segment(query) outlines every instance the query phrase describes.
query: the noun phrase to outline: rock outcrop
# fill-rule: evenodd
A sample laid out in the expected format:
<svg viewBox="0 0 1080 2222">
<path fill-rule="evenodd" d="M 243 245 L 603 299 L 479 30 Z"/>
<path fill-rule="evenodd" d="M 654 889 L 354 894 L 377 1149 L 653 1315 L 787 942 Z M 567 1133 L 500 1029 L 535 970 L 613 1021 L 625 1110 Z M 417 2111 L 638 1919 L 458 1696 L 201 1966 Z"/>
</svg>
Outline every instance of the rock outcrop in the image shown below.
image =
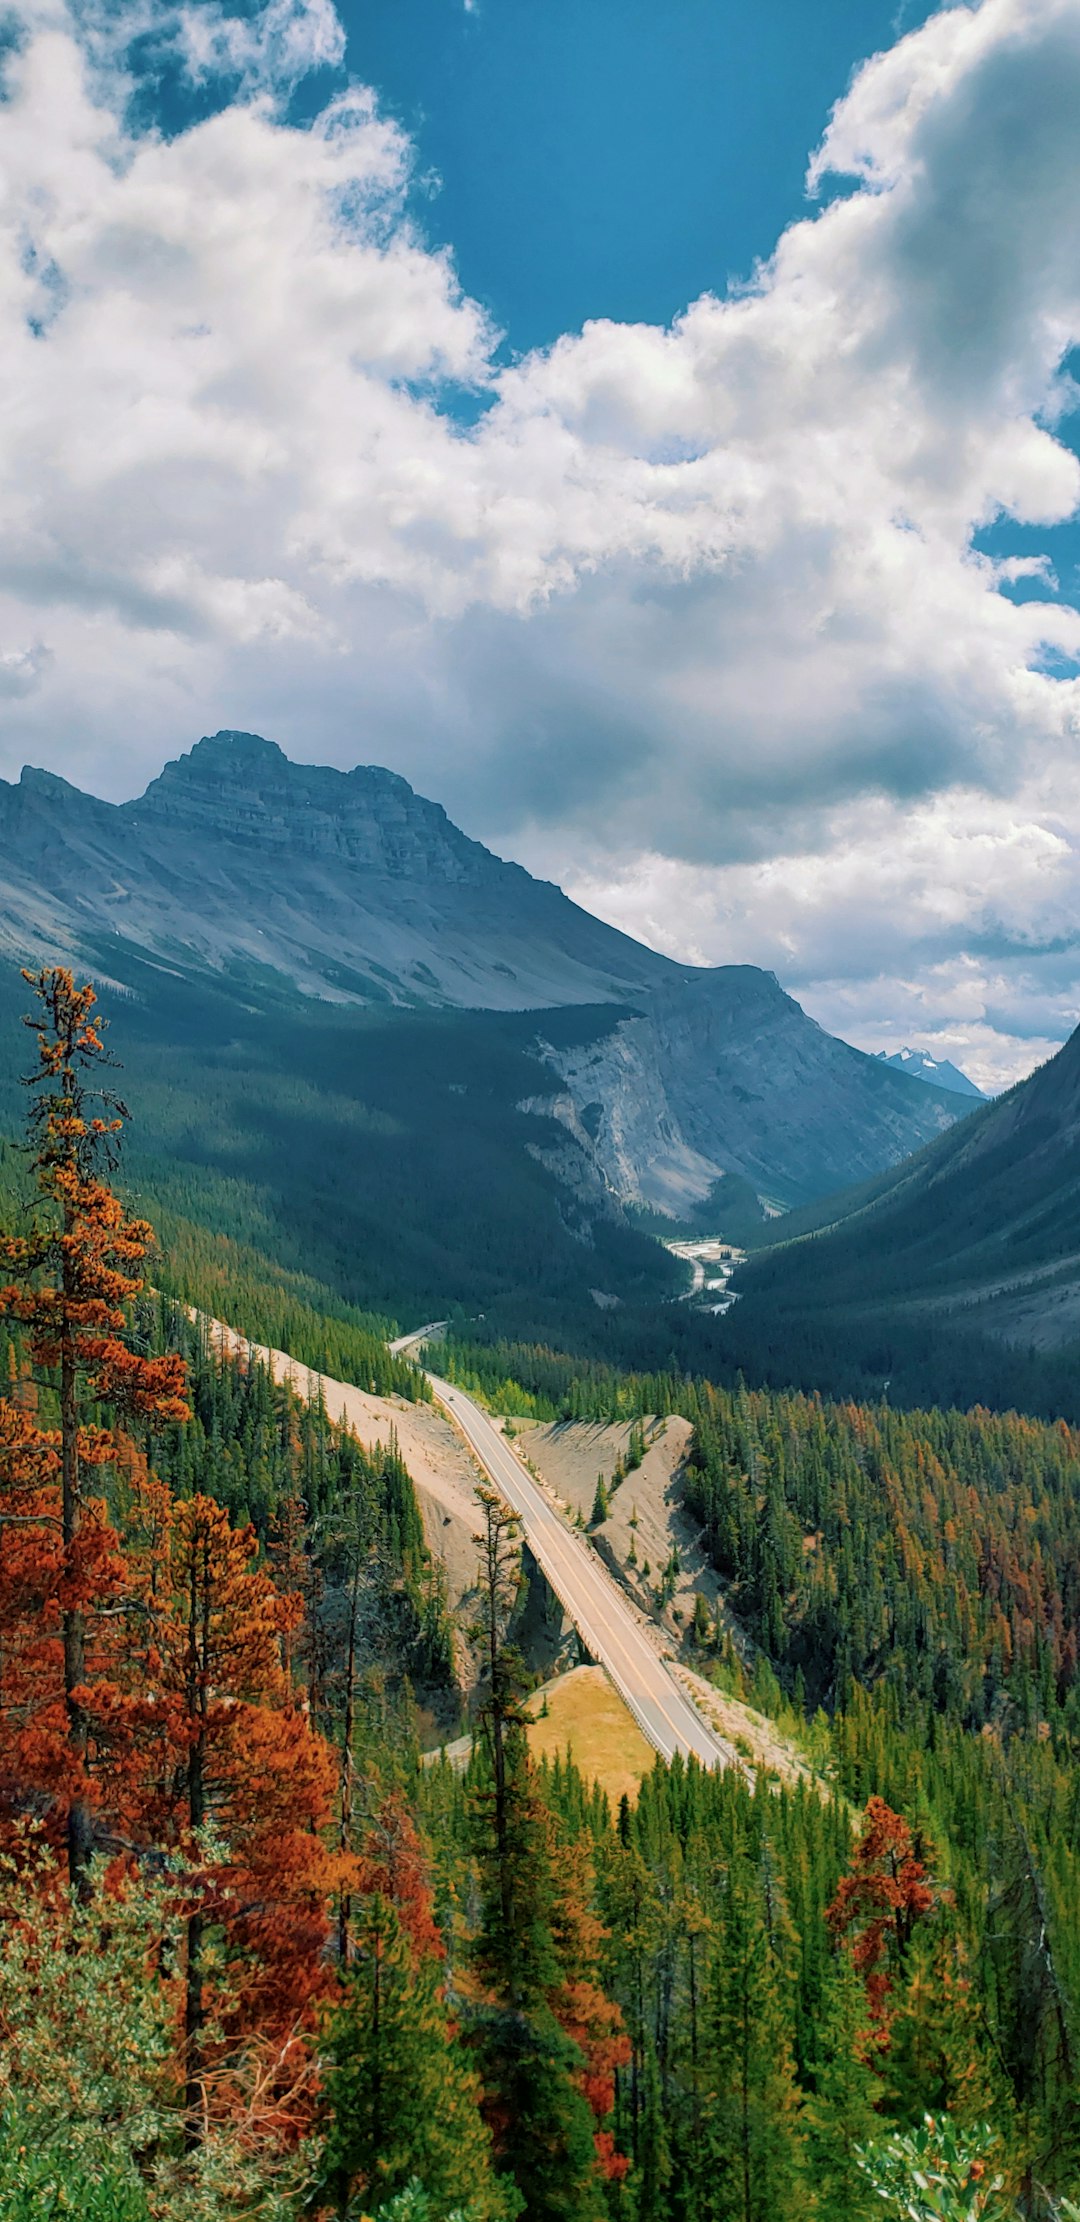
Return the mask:
<svg viewBox="0 0 1080 2222">
<path fill-rule="evenodd" d="M 565 1086 L 554 1108 L 580 1139 L 588 1136 L 603 1175 L 620 1196 L 677 1215 L 702 1202 L 722 1174 L 746 1180 L 766 1204 L 784 1211 L 896 1164 L 954 1123 L 960 1105 L 826 1034 L 780 986 L 773 974 L 748 966 L 698 971 L 653 990 L 641 1015 L 619 1019 L 588 1043 L 544 1051 Z"/>
</svg>

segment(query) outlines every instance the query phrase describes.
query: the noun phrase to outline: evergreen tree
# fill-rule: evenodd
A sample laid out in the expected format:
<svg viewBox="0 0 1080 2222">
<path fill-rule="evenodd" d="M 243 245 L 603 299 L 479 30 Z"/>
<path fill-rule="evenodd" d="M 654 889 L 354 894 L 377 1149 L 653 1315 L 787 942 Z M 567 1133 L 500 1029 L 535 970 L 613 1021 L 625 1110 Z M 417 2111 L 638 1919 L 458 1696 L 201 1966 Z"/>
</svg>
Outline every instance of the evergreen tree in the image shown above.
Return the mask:
<svg viewBox="0 0 1080 2222">
<path fill-rule="evenodd" d="M 32 1095 L 28 1126 L 39 1212 L 31 1234 L 0 1236 L 0 1258 L 15 1278 L 0 1294 L 0 1310 L 22 1323 L 34 1365 L 56 1377 L 59 1504 L 9 1515 L 41 1532 L 59 1531 L 60 1553 L 51 1551 L 43 1589 L 51 1591 L 60 1633 L 66 1768 L 53 1763 L 53 1799 L 65 1809 L 69 1879 L 83 1889 L 93 1848 L 94 1662 L 87 1649 L 93 1638 L 93 1605 L 110 1614 L 120 1608 L 107 1594 L 117 1580 L 114 1540 L 99 1499 L 88 1497 L 87 1476 L 111 1463 L 119 1446 L 115 1426 L 101 1425 L 102 1404 L 117 1418 L 186 1420 L 183 1363 L 174 1354 L 146 1358 L 131 1349 L 127 1308 L 142 1286 L 140 1267 L 154 1236 L 149 1224 L 131 1217 L 108 1184 L 127 1111 L 118 1098 L 95 1084 L 101 1067 L 109 1064 L 92 986 L 77 987 L 69 969 L 54 967 L 22 975 L 34 989 L 40 1011 L 24 1021 L 37 1037 L 37 1070 L 25 1081 Z M 25 1441 L 20 1441 L 21 1482 L 25 1480 Z"/>
<path fill-rule="evenodd" d="M 912 1944 L 903 1991 L 898 1995 L 890 2025 L 890 2041 L 883 2065 L 890 2114 L 902 2124 L 915 2125 L 927 2114 L 948 2113 L 960 2128 L 1002 2117 L 1002 2094 L 980 2026 L 981 2021 L 964 1945 L 954 1932 L 933 1937 L 917 1934 Z"/>
<path fill-rule="evenodd" d="M 641 2115 L 638 2143 L 639 2159 L 633 2178 L 639 2222 L 667 2222 L 671 2212 L 668 2196 L 672 2175 L 672 2161 L 664 2112 L 662 2088 L 655 2054 L 650 2047 L 645 2059 Z"/>
<path fill-rule="evenodd" d="M 741 1861 L 730 1871 L 719 1916 L 707 1998 L 710 2089 L 703 2102 L 703 2148 L 695 2181 L 699 2222 L 795 2222 L 804 2205 L 799 2099 L 790 2044 L 788 2011 L 756 1875 Z"/>
<path fill-rule="evenodd" d="M 427 1954 L 417 1962 L 392 1906 L 378 1891 L 363 1901 L 353 1923 L 353 1954 L 340 2001 L 327 2022 L 323 2042 L 324 2144 L 321 2178 L 344 2218 L 355 2194 L 373 2215 L 416 2179 L 439 2210 L 460 2203 L 477 2217 L 501 2217 L 513 2211 L 493 2176 L 490 2139 L 479 2112 L 480 2084 L 455 2039 L 439 1992 L 440 1964 Z"/>
<path fill-rule="evenodd" d="M 880 2134 L 881 2124 L 877 2109 L 883 2089 L 867 2051 L 870 2037 L 865 1989 L 848 1949 L 842 1946 L 833 1956 L 816 2031 L 818 2050 L 813 2065 L 815 2091 L 807 2106 L 808 2155 L 820 2213 L 829 2222 L 869 2222 L 875 2210 L 872 2195 L 858 2154 Z"/>
<path fill-rule="evenodd" d="M 472 1954 L 486 1994 L 473 2032 L 499 2159 L 527 2200 L 530 2222 L 598 2222 L 605 2212 L 590 2110 L 579 2086 L 586 2065 L 582 2052 L 561 2030 L 553 2006 L 562 1975 L 553 1932 L 558 1910 L 547 1813 L 535 1787 L 529 1760 L 521 1698 L 520 1662 L 502 1639 L 518 1585 L 513 1543 L 517 1524 L 493 1491 L 480 1490 L 486 1525 L 481 1535 L 482 1619 L 488 1662 L 488 1692 L 482 1715 L 491 1780 L 475 1784 L 472 1801 L 474 1843 L 481 1874 L 481 1919 Z"/>
</svg>

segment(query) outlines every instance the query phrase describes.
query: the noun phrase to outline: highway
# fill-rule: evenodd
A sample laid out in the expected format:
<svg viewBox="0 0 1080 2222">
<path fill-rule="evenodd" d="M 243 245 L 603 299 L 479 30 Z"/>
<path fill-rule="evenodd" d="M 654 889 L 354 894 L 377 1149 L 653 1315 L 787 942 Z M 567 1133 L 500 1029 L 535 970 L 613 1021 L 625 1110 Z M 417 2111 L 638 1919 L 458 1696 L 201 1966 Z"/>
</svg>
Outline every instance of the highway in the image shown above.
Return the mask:
<svg viewBox="0 0 1080 2222">
<path fill-rule="evenodd" d="M 525 1541 L 593 1659 L 604 1668 L 649 1742 L 666 1759 L 694 1756 L 704 1767 L 745 1766 L 732 1744 L 713 1732 L 671 1674 L 616 1582 L 582 1536 L 571 1528 L 544 1495 L 502 1434 L 467 1393 L 428 1372 L 433 1394 L 467 1442 L 477 1463 L 521 1521 Z M 206 1319 L 212 1335 L 227 1352 L 250 1351 L 302 1397 L 321 1392 L 330 1417 L 365 1432 L 369 1426 L 364 1396 L 350 1385 L 312 1371 L 279 1350 L 252 1344 L 223 1322 Z M 394 1353 L 415 1352 L 446 1324 L 438 1321 L 399 1339 L 389 1346 Z"/>
<path fill-rule="evenodd" d="M 705 1768 L 743 1764 L 732 1746 L 711 1730 L 664 1663 L 612 1577 L 580 1534 L 571 1529 L 547 1499 L 504 1437 L 474 1400 L 455 1386 L 429 1372 L 433 1394 L 455 1422 L 493 1485 L 521 1520 L 525 1541 L 593 1658 L 603 1666 L 648 1740 L 665 1759 L 694 1756 Z M 391 1348 L 403 1352 L 423 1342 L 431 1328 L 401 1339 Z"/>
</svg>

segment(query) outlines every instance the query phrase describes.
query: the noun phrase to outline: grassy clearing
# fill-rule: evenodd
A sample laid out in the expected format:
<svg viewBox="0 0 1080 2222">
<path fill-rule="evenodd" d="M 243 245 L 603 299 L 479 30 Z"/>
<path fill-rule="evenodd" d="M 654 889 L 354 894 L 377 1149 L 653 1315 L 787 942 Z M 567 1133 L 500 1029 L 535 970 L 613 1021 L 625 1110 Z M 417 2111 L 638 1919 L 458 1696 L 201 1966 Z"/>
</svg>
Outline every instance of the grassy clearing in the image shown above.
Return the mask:
<svg viewBox="0 0 1080 2222">
<path fill-rule="evenodd" d="M 614 1808 L 624 1793 L 634 1802 L 643 1776 L 651 1770 L 656 1755 L 601 1667 L 578 1667 L 537 1691 L 530 1700 L 530 1749 L 535 1759 L 565 1756 L 568 1748 L 577 1767 L 587 1780 L 599 1782 Z M 540 1717 L 545 1699 L 548 1707 L 546 1716 Z"/>
</svg>

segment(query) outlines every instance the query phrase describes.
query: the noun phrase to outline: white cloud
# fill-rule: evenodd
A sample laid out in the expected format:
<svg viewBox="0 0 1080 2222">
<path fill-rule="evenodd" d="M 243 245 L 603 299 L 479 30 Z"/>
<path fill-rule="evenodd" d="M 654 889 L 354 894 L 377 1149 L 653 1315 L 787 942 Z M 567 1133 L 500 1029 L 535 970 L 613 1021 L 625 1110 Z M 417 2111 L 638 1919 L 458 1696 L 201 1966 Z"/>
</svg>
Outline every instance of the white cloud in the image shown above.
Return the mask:
<svg viewBox="0 0 1080 2222">
<path fill-rule="evenodd" d="M 994 561 L 971 552 L 974 532 L 1000 514 L 1051 528 L 1080 500 L 1080 464 L 1058 435 L 1078 396 L 1062 365 L 1080 329 L 1080 0 L 990 0 L 945 11 L 867 65 L 838 104 L 809 175 L 814 192 L 840 172 L 855 188 L 791 227 L 742 293 L 696 301 L 670 330 L 598 322 L 500 370 L 488 321 L 408 218 L 411 147 L 366 91 L 346 86 L 309 129 L 288 123 L 287 95 L 305 73 L 340 62 L 343 36 L 330 0 L 274 0 L 237 18 L 213 4 L 120 11 L 220 95 L 217 112 L 172 139 L 132 134 L 117 15 L 33 0 L 0 112 L 0 351 L 7 400 L 0 443 L 0 639 L 40 641 L 27 689 L 6 678 L 8 773 L 25 752 L 125 791 L 206 726 L 261 725 L 306 756 L 392 760 L 468 820 L 571 869 L 596 904 L 681 951 L 764 961 L 857 1029 L 962 1023 L 984 1030 L 980 1056 L 1021 1059 L 1025 1037 L 1071 1023 L 1077 969 L 1066 922 L 1076 909 L 1074 765 L 1080 696 L 1080 615 L 1066 604 L 1001 592 L 1020 578 L 1055 584 L 1048 554 Z M 489 403 L 471 432 L 446 407 L 454 386 L 479 388 Z"/>
<path fill-rule="evenodd" d="M 222 77 L 234 79 L 240 95 L 271 93 L 280 98 L 317 68 L 340 68 L 345 59 L 345 32 L 332 0 L 270 0 L 254 14 L 243 17 L 231 16 L 218 0 L 200 0 L 177 10 L 173 38 L 195 83 Z"/>
<path fill-rule="evenodd" d="M 41 642 L 21 647 L 0 649 L 0 698 L 17 699 L 32 693 L 39 684 L 51 659 L 48 651 Z"/>
</svg>

